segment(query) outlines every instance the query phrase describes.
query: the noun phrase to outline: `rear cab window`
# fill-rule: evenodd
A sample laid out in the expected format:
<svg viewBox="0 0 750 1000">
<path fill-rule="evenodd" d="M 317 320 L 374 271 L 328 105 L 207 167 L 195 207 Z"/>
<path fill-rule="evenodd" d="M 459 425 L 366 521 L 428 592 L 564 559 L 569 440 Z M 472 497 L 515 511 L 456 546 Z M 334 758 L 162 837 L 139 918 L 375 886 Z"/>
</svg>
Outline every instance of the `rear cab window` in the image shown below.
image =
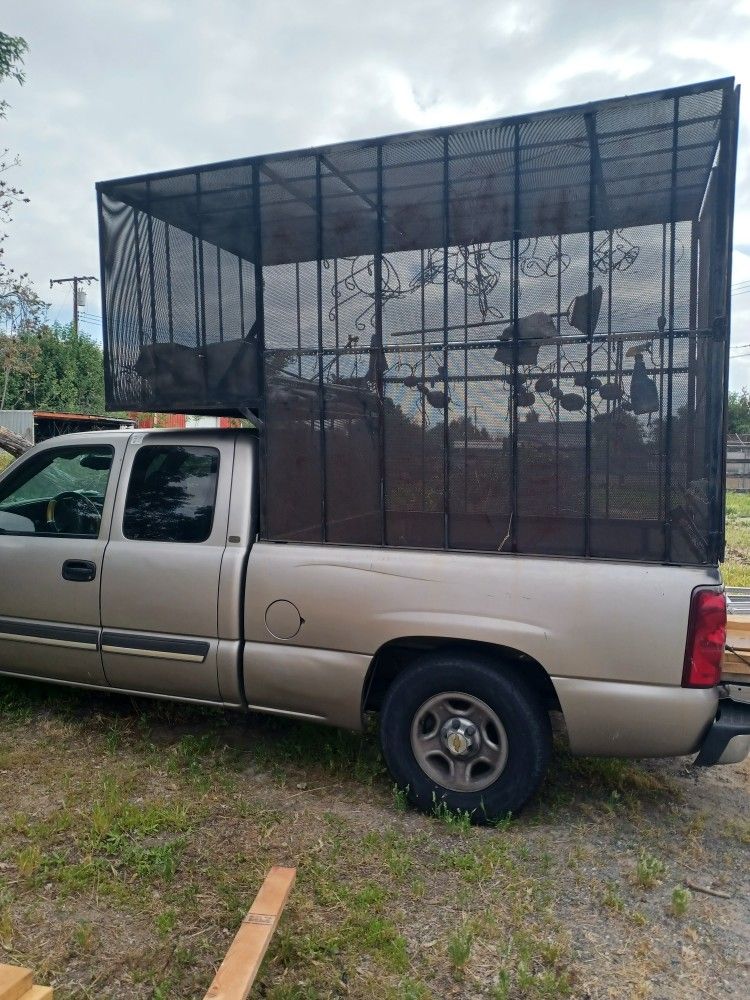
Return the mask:
<svg viewBox="0 0 750 1000">
<path fill-rule="evenodd" d="M 205 542 L 211 534 L 215 510 L 219 463 L 219 450 L 210 447 L 167 445 L 143 445 L 135 455 L 130 475 L 123 518 L 123 536 L 132 540 L 195 543 Z"/>
</svg>

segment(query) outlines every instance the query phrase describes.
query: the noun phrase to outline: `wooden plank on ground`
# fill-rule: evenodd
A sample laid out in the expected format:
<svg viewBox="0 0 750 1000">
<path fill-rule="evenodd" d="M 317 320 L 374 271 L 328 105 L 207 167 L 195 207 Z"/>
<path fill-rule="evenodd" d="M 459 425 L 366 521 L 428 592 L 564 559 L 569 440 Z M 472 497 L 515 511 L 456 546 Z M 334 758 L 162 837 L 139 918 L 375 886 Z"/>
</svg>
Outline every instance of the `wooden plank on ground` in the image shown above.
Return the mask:
<svg viewBox="0 0 750 1000">
<path fill-rule="evenodd" d="M 203 1000 L 246 1000 L 259 970 L 260 966 L 296 878 L 296 869 L 276 866 L 271 869 L 233 941 L 209 989 Z"/>
<path fill-rule="evenodd" d="M 33 987 L 33 973 L 29 969 L 8 965 L 0 965 L 0 1000 L 19 1000 Z"/>
<path fill-rule="evenodd" d="M 53 1000 L 53 991 L 51 987 L 35 985 L 26 993 L 19 1000 Z"/>
</svg>

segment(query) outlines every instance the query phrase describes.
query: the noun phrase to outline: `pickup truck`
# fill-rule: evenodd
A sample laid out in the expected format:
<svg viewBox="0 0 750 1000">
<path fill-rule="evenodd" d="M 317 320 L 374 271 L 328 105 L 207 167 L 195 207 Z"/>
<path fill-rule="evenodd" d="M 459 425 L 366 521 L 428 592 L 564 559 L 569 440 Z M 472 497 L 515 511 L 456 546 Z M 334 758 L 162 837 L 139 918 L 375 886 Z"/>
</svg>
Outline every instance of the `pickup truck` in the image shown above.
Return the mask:
<svg viewBox="0 0 750 1000">
<path fill-rule="evenodd" d="M 701 765 L 741 761 L 750 749 L 750 687 L 733 684 L 733 701 L 720 682 L 727 612 L 719 568 L 653 565 L 601 560 L 258 541 L 259 462 L 256 431 L 222 430 L 89 432 L 51 439 L 31 449 L 0 476 L 0 669 L 3 675 L 237 709 L 265 712 L 356 729 L 368 713 L 378 712 L 382 752 L 395 781 L 418 807 L 428 810 L 437 802 L 470 812 L 477 823 L 516 811 L 533 795 L 544 775 L 552 749 L 550 712 L 561 712 L 573 754 L 646 757 L 697 754 Z"/>
</svg>

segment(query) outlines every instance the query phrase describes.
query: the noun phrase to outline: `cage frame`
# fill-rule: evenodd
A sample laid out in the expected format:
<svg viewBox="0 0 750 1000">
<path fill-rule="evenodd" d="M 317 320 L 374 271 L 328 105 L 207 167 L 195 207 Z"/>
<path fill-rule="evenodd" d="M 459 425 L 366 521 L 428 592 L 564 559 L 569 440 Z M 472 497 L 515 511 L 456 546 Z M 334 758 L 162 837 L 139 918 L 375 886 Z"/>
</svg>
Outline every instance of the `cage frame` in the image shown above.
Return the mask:
<svg viewBox="0 0 750 1000">
<path fill-rule="evenodd" d="M 118 402 L 112 386 L 109 281 L 103 199 L 132 185 L 145 184 L 147 193 L 146 238 L 150 287 L 148 315 L 144 320 L 141 243 L 138 232 L 138 206 L 134 206 L 138 326 L 143 340 L 144 324 L 150 322 L 153 343 L 157 344 L 151 190 L 159 180 L 194 176 L 199 230 L 193 237 L 196 335 L 206 348 L 205 248 L 200 229 L 203 175 L 240 168 L 250 170 L 252 255 L 245 258 L 253 264 L 259 392 L 242 406 L 192 408 L 190 412 L 254 413 L 261 428 L 268 424 L 266 365 L 273 350 L 266 343 L 264 232 L 261 191 L 265 177 L 287 190 L 293 201 L 302 201 L 299 189 L 281 177 L 274 166 L 294 160 L 314 162 L 314 258 L 317 299 L 317 345 L 302 349 L 299 301 L 299 259 L 297 265 L 297 322 L 300 375 L 303 356 L 312 351 L 317 359 L 321 542 L 328 542 L 328 477 L 326 473 L 326 391 L 323 358 L 333 357 L 338 368 L 341 349 L 325 347 L 322 291 L 324 260 L 323 170 L 334 174 L 376 216 L 373 252 L 373 342 L 383 351 L 383 261 L 391 251 L 385 233 L 388 217 L 384 197 L 384 150 L 396 144 L 432 140 L 442 147 L 441 242 L 432 249 L 442 253 L 442 330 L 428 343 L 422 302 L 421 351 L 442 352 L 447 388 L 450 351 L 492 346 L 501 340 L 469 341 L 467 320 L 464 342 L 452 343 L 448 288 L 451 241 L 450 137 L 492 126 L 512 131 L 513 217 L 509 240 L 511 250 L 510 273 L 511 385 L 508 439 L 510 443 L 510 485 L 509 552 L 526 551 L 519 543 L 519 406 L 517 389 L 522 342 L 519 334 L 521 243 L 527 236 L 521 222 L 522 180 L 531 171 L 522 164 L 522 153 L 532 147 L 521 142 L 521 129 L 532 123 L 582 117 L 588 137 L 588 228 L 557 231 L 559 241 L 568 232 L 588 236 L 587 296 L 590 304 L 594 293 L 594 240 L 608 211 L 601 156 L 596 121 L 600 113 L 641 103 L 673 102 L 669 217 L 664 220 L 664 253 L 668 244 L 669 289 L 666 338 L 667 365 L 666 446 L 663 490 L 667 505 L 671 490 L 674 351 L 676 339 L 697 333 L 697 318 L 692 316 L 688 331 L 675 329 L 674 294 L 679 157 L 680 99 L 712 91 L 722 94 L 717 136 L 702 190 L 703 199 L 713 176 L 716 225 L 712 229 L 711 270 L 708 292 L 709 336 L 723 348 L 710 354 L 711 369 L 706 375 L 707 434 L 713 434 L 708 475 L 708 525 L 705 554 L 698 562 L 713 564 L 723 557 L 724 469 L 731 290 L 731 243 L 739 93 L 731 77 L 637 95 L 463 125 L 400 133 L 377 138 L 254 156 L 122 178 L 97 184 L 105 365 L 108 405 Z M 334 167 L 338 153 L 375 149 L 376 181 L 374 198 Z M 592 391 L 586 391 L 583 558 L 592 556 Z M 444 392 L 442 467 L 443 520 L 442 545 L 430 547 L 455 550 L 450 535 L 451 446 L 448 391 Z M 386 503 L 386 443 L 382 408 L 387 375 L 379 374 L 375 388 L 381 411 L 378 435 L 380 545 L 389 545 Z M 268 441 L 262 432 L 261 536 L 268 538 Z M 594 377 L 593 354 L 597 339 L 589 307 L 585 338 L 587 379 Z M 669 511 L 665 505 L 660 563 L 674 562 Z M 219 290 L 219 324 L 221 341 L 221 247 L 216 243 Z M 173 293 L 168 288 L 168 325 L 171 337 Z M 464 389 L 464 428 L 468 434 L 468 389 Z M 240 263 L 240 303 L 243 299 L 243 271 Z M 166 254 L 169 262 L 169 227 L 166 223 Z M 552 138 L 546 145 L 559 145 L 560 140 Z M 643 156 L 637 150 L 624 158 Z"/>
</svg>

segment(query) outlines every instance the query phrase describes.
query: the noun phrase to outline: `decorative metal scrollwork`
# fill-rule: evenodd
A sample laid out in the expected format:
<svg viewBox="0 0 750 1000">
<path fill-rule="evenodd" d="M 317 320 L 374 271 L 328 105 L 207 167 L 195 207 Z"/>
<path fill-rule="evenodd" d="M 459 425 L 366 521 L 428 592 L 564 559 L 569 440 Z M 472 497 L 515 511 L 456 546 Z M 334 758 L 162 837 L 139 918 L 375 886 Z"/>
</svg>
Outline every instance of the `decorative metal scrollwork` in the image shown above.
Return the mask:
<svg viewBox="0 0 750 1000">
<path fill-rule="evenodd" d="M 612 271 L 619 271 L 623 272 L 629 270 L 637 260 L 640 253 L 640 248 L 627 238 L 621 229 L 616 229 L 604 236 L 593 248 L 593 266 L 601 273 L 606 274 Z"/>
</svg>

